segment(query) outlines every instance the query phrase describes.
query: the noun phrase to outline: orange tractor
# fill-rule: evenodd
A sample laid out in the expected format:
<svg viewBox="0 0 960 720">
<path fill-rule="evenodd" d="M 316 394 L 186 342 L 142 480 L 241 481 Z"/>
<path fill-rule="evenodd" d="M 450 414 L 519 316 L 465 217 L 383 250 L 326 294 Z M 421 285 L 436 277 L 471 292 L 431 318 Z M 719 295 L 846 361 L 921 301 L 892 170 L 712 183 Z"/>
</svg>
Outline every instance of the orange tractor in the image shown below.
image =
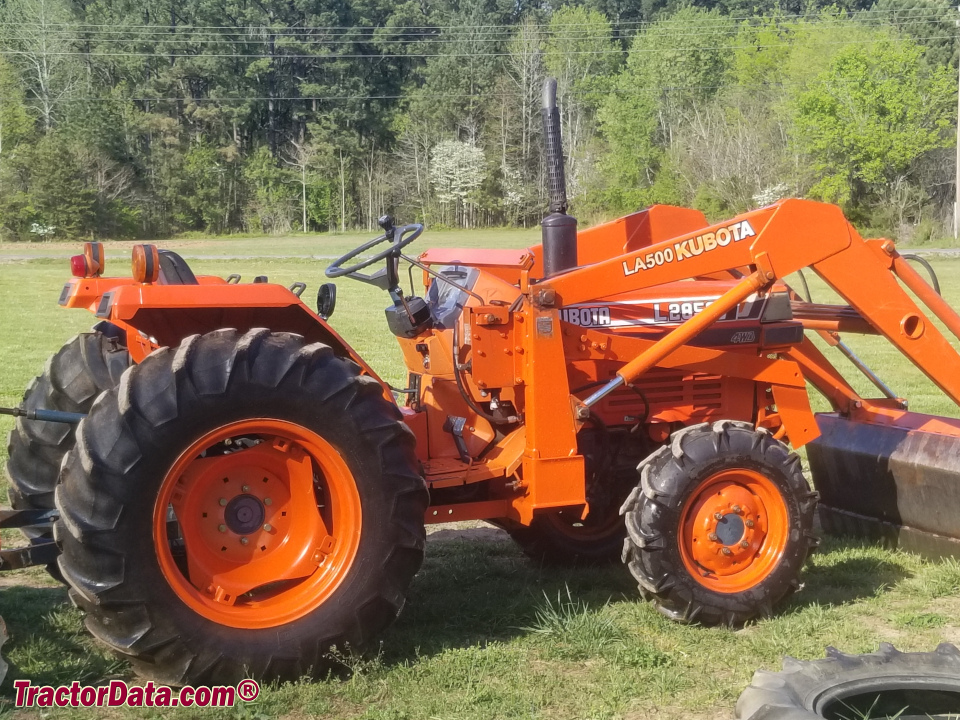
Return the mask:
<svg viewBox="0 0 960 720">
<path fill-rule="evenodd" d="M 553 211 L 543 221 L 543 245 L 521 250 L 429 250 L 414 258 L 403 253 L 424 229 L 382 218 L 383 234 L 330 265 L 326 275 L 368 282 L 390 293 L 386 324 L 402 347 L 409 386 L 391 389 L 326 322 L 335 307 L 335 285 L 321 286 L 316 313 L 300 299 L 304 287 L 196 276 L 178 255 L 145 244 L 134 248 L 132 278 L 103 278 L 102 246 L 88 242 L 59 298 L 63 307 L 88 309 L 101 319 L 93 331 L 69 342 L 29 387 L 9 444 L 14 507 L 57 515 L 51 533 L 61 552 L 57 567 L 93 633 L 147 676 L 169 683 L 222 682 L 244 676 L 288 679 L 327 671 L 340 651 L 368 646 L 398 614 L 424 553 L 425 523 L 486 519 L 504 528 L 531 557 L 555 563 L 623 558 L 644 596 L 674 620 L 736 626 L 765 614 L 798 587 L 801 567 L 817 541 L 813 529 L 817 501 L 794 450 L 807 445 L 827 524 L 952 544 L 954 472 L 939 451 L 960 436 L 960 421 L 914 414 L 891 391 L 879 400 L 860 397 L 806 335 L 817 333 L 852 357 L 837 332 L 883 334 L 951 397 L 960 403 L 960 362 L 930 314 L 958 335 L 960 318 L 899 255 L 890 241 L 863 240 L 835 206 L 790 199 L 711 225 L 699 211 L 659 205 L 580 232 L 566 211 L 555 87 L 548 84 L 544 112 Z M 809 266 L 850 304 L 829 307 L 800 301 L 783 279 Z M 401 290 L 401 260 L 423 271 L 424 296 Z M 807 395 L 808 382 L 827 398 L 835 412 L 814 416 Z M 921 450 L 930 473 L 916 472 L 907 452 Z M 897 278 L 927 305 L 921 311 Z"/>
</svg>

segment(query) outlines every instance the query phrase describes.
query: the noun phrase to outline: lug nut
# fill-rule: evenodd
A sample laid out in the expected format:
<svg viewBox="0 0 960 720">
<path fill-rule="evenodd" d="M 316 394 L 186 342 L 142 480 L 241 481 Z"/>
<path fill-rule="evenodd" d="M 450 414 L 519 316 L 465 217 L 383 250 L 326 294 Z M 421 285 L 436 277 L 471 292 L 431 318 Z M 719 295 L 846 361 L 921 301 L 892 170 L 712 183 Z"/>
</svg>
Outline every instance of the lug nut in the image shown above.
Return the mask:
<svg viewBox="0 0 960 720">
<path fill-rule="evenodd" d="M 745 521 L 745 524 L 747 528 L 752 528 L 756 525 L 755 524 L 754 520 L 750 519 L 749 519 Z"/>
<path fill-rule="evenodd" d="M 269 532 L 271 532 L 273 529 L 271 524 L 268 523 L 263 526 L 263 530 Z"/>
<path fill-rule="evenodd" d="M 249 486 L 247 485 L 243 485 L 241 489 L 242 489 L 242 492 L 248 492 L 249 490 Z"/>
<path fill-rule="evenodd" d="M 272 505 L 272 499 L 268 497 L 263 500 L 264 505 L 268 506 Z"/>
<path fill-rule="evenodd" d="M 219 524 L 218 529 L 221 533 L 225 533 L 228 527 L 224 524 Z"/>
<path fill-rule="evenodd" d="M 736 505 L 736 504 L 732 506 L 732 510 L 734 513 L 739 514 L 742 512 L 742 508 L 738 505 Z"/>
<path fill-rule="evenodd" d="M 718 541 L 718 537 L 716 533 L 711 533 L 707 536 L 709 540 L 714 542 Z"/>
<path fill-rule="evenodd" d="M 743 548 L 747 548 L 751 545 L 750 544 L 747 540 L 742 540 L 739 545 Z"/>
<path fill-rule="evenodd" d="M 726 556 L 730 556 L 733 552 L 727 547 L 723 547 L 721 553 Z"/>
<path fill-rule="evenodd" d="M 243 537 L 240 539 L 240 543 L 243 545 L 247 545 L 249 541 L 247 537 Z"/>
<path fill-rule="evenodd" d="M 220 498 L 219 501 L 220 506 L 226 506 L 228 502 L 226 498 Z"/>
<path fill-rule="evenodd" d="M 715 513 L 714 514 L 714 519 L 719 520 L 717 521 L 723 520 L 724 517 L 722 513 L 718 512 L 717 512 Z"/>
</svg>

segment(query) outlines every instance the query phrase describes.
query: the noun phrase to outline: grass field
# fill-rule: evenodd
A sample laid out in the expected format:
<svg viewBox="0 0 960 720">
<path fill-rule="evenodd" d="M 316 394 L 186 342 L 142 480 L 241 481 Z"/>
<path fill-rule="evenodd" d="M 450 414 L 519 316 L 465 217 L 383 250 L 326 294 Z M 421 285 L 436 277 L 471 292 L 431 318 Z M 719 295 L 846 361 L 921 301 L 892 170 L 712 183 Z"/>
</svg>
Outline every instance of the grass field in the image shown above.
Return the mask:
<svg viewBox="0 0 960 720">
<path fill-rule="evenodd" d="M 782 655 L 819 658 L 828 644 L 852 653 L 874 650 L 880 641 L 891 641 L 904 650 L 932 649 L 941 641 L 960 642 L 960 562 L 931 563 L 904 553 L 827 538 L 804 572 L 804 588 L 773 617 L 738 631 L 679 626 L 665 620 L 640 598 L 624 567 L 555 570 L 530 563 L 499 533 L 487 528 L 445 529 L 431 536 L 425 565 L 413 584 L 406 609 L 384 639 L 379 655 L 357 662 L 350 677 L 269 687 L 254 705 L 226 710 L 156 710 L 148 717 L 261 718 L 477 718 L 732 718 L 734 702 L 756 668 L 779 668 Z M 104 652 L 83 630 L 80 615 L 66 601 L 66 592 L 37 569 L 0 577 L 0 610 L 12 637 L 2 651 L 13 667 L 0 691 L 0 712 L 17 713 L 10 707 L 11 681 L 19 677 L 54 685 L 75 680 L 92 683 L 130 675 L 126 665 Z M 93 318 L 84 312 L 59 310 L 55 301 L 67 274 L 68 245 L 2 245 L 0 255 L 0 405 L 16 405 L 28 380 L 41 370 L 45 359 L 73 334 L 90 327 Z M 200 273 L 262 275 L 285 284 L 302 279 L 314 294 L 327 261 L 309 257 L 333 255 L 355 245 L 361 237 L 303 238 L 172 242 Z M 344 280 L 333 325 L 392 383 L 404 380 L 400 356 L 385 327 L 381 309 L 388 303 L 384 293 Z M 849 342 L 918 411 L 957 415 L 957 409 L 891 347 L 873 338 L 850 337 Z M 486 232 L 426 235 L 418 245 L 521 246 L 537 241 L 535 232 Z M 947 300 L 960 307 L 960 259 L 935 259 Z M 127 273 L 128 245 L 108 246 L 109 270 Z M 145 717 L 144 710 L 111 710 L 116 717 Z M 814 283 L 815 300 L 828 300 L 826 288 Z M 74 711 L 81 717 L 101 717 L 104 711 Z M 0 418 L 0 433 L 5 437 L 12 422 Z M 5 544 L 18 537 L 14 531 L 4 531 Z M 63 709 L 43 717 L 68 716 Z"/>
</svg>

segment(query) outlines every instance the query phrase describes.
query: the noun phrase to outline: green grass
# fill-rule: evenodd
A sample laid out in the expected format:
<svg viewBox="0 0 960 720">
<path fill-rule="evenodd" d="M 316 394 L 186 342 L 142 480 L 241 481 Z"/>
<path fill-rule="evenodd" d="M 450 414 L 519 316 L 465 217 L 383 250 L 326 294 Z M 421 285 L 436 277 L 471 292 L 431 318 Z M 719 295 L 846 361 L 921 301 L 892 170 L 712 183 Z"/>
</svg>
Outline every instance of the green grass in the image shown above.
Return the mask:
<svg viewBox="0 0 960 720">
<path fill-rule="evenodd" d="M 758 667 L 779 669 L 782 656 L 821 658 L 826 644 L 851 652 L 873 651 L 885 639 L 905 650 L 930 650 L 942 641 L 960 642 L 960 562 L 935 563 L 870 545 L 827 539 L 803 573 L 804 586 L 775 616 L 737 631 L 680 626 L 666 620 L 640 598 L 628 573 L 620 566 L 559 570 L 531 564 L 507 539 L 431 540 L 423 569 L 413 583 L 406 608 L 373 657 L 352 661 L 351 675 L 322 682 L 299 682 L 268 688 L 253 706 L 228 710 L 153 711 L 149 717 L 208 718 L 361 718 L 372 720 L 431 718 L 730 718 L 737 697 Z M 12 636 L 2 650 L 12 668 L 1 690 L 8 712 L 12 680 L 19 677 L 54 684 L 75 679 L 90 682 L 130 675 L 129 668 L 109 655 L 84 632 L 80 614 L 67 603 L 65 591 L 36 569 L 3 576 L 8 584 L 0 586 L 0 609 Z M 0 405 L 17 404 L 27 382 L 71 335 L 91 326 L 88 313 L 58 309 L 55 301 L 68 272 L 64 259 L 74 248 L 33 245 L 44 253 L 21 252 L 25 246 L 5 244 L 0 255 Z M 241 239 L 173 242 L 186 257 L 221 255 L 190 262 L 199 273 L 263 275 L 285 284 L 302 279 L 314 294 L 327 262 L 288 256 L 335 254 L 355 244 L 360 236 L 296 237 L 286 240 Z M 383 292 L 344 280 L 333 325 L 391 382 L 403 382 L 400 354 L 386 330 L 382 310 L 388 302 Z M 875 338 L 850 337 L 849 344 L 918 410 L 957 416 L 957 408 L 889 345 Z M 521 246 L 537 241 L 535 232 L 486 232 L 427 235 L 414 250 L 436 245 Z M 960 259 L 935 259 L 947 299 L 960 307 Z M 127 245 L 111 244 L 106 251 L 112 271 L 126 271 Z M 8 259 L 16 254 L 46 254 L 48 259 L 25 262 Z M 812 283 L 815 300 L 829 299 L 822 284 Z M 117 717 L 143 717 L 142 711 L 115 711 Z M 5 436 L 12 422 L 0 418 L 0 432 Z M 78 710 L 71 714 L 93 718 L 101 713 Z M 3 531 L 5 544 L 19 537 L 12 531 Z M 228 261 L 227 255 L 262 256 Z M 61 709 L 50 717 L 72 715 Z"/>
</svg>

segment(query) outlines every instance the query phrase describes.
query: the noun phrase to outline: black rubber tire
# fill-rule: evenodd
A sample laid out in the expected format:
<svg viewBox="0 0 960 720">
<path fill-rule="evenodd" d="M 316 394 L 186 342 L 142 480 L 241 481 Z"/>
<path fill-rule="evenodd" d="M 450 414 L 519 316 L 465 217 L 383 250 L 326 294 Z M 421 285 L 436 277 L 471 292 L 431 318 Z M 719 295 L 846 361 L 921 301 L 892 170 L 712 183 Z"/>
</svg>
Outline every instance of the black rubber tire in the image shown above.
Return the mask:
<svg viewBox="0 0 960 720">
<path fill-rule="evenodd" d="M 818 494 L 811 491 L 802 473 L 800 458 L 765 430 L 755 430 L 751 423 L 722 420 L 688 427 L 674 433 L 667 444 L 652 454 L 639 465 L 641 480 L 621 509 L 625 517 L 628 536 L 624 543 L 622 559 L 638 582 L 641 595 L 653 601 L 662 614 L 674 621 L 736 627 L 753 618 L 772 614 L 773 607 L 799 587 L 798 576 L 811 549 L 819 543 L 812 529 Z M 735 593 L 716 592 L 697 581 L 685 567 L 680 550 L 680 520 L 684 506 L 702 480 L 726 468 L 747 468 L 761 473 L 776 485 L 788 511 L 790 530 L 785 549 L 779 562 L 766 577 L 750 589 Z"/>
<path fill-rule="evenodd" d="M 960 716 L 960 652 L 953 644 L 943 643 L 933 652 L 901 653 L 888 643 L 882 643 L 876 653 L 848 655 L 828 647 L 825 659 L 806 661 L 785 657 L 781 672 L 758 670 L 736 704 L 737 720 L 810 720 L 822 718 L 896 717 L 900 720 L 955 717 Z"/>
<path fill-rule="evenodd" d="M 168 684 L 228 684 L 248 676 L 262 680 L 294 680 L 306 675 L 321 677 L 338 665 L 329 650 L 363 650 L 393 621 L 402 608 L 408 587 L 422 562 L 425 543 L 424 515 L 429 497 L 415 457 L 415 440 L 396 406 L 384 399 L 380 384 L 322 343 L 307 344 L 301 336 L 255 329 L 242 334 L 228 329 L 186 338 L 177 349 L 162 348 L 128 371 L 118 389 L 102 394 L 79 427 L 77 447 L 68 454 L 55 497 L 61 516 L 54 529 L 63 549 L 59 562 L 74 601 L 86 614 L 86 627 L 98 638 L 132 663 L 139 675 Z M 261 629 L 237 629 L 209 620 L 188 607 L 171 588 L 159 567 L 151 530 L 153 506 L 166 474 L 181 452 L 200 435 L 232 422 L 251 418 L 271 418 L 294 422 L 320 435 L 340 452 L 354 476 L 361 503 L 362 533 L 352 567 L 329 599 L 308 614 L 282 625 Z"/>
<path fill-rule="evenodd" d="M 622 520 L 606 529 L 605 532 L 578 537 L 575 528 L 561 529 L 555 525 L 556 520 L 540 515 L 536 516 L 528 527 L 511 521 L 499 524 L 511 537 L 525 555 L 540 564 L 556 566 L 608 564 L 620 558 L 626 533 L 626 529 Z"/>
<path fill-rule="evenodd" d="M 127 349 L 116 341 L 98 332 L 77 334 L 46 362 L 44 372 L 28 383 L 21 405 L 30 411 L 39 408 L 86 414 L 100 393 L 117 385 L 122 374 L 132 362 Z M 8 458 L 6 466 L 9 480 L 8 496 L 13 509 L 53 509 L 55 488 L 64 456 L 75 444 L 75 425 L 36 421 L 18 418 L 8 437 Z M 21 528 L 22 534 L 32 542 L 41 542 L 52 538 L 52 526 Z M 52 563 L 46 566 L 48 573 L 59 582 L 64 582 L 58 566 Z"/>
<path fill-rule="evenodd" d="M 40 408 L 78 413 L 87 413 L 98 395 L 105 390 L 116 387 L 122 374 L 131 363 L 127 349 L 99 332 L 79 334 L 66 343 L 59 351 L 48 359 L 43 373 L 32 380 L 27 387 L 22 402 L 23 407 L 29 410 Z M 19 417 L 9 435 L 7 470 L 10 481 L 8 493 L 11 504 L 15 509 L 53 509 L 54 493 L 63 457 L 75 445 L 75 426 L 69 424 L 34 421 Z"/>
</svg>

